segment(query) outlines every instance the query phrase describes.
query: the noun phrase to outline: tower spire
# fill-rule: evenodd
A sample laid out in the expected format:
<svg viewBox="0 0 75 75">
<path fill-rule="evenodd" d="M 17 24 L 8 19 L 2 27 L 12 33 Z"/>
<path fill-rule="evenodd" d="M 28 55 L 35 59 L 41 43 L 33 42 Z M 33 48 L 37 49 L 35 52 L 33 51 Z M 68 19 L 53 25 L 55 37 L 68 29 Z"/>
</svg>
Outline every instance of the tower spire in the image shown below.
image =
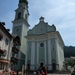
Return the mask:
<svg viewBox="0 0 75 75">
<path fill-rule="evenodd" d="M 23 19 L 28 22 L 29 11 L 28 10 L 28 0 L 19 0 L 18 8 L 15 10 L 16 14 L 15 16 L 15 20 L 22 20 Z"/>
<path fill-rule="evenodd" d="M 27 36 L 28 28 L 30 26 L 28 22 L 29 13 L 28 8 L 28 1 L 26 0 L 18 0 L 19 2 L 18 7 L 15 11 L 15 18 L 13 22 L 12 20 L 13 25 L 13 29 L 12 34 L 15 34 L 19 36 L 21 41 L 21 46 L 16 48 L 20 49 L 19 50 L 19 52 L 16 56 L 19 58 L 17 63 L 19 63 L 15 66 L 14 67 L 15 70 L 19 70 L 20 69 L 21 70 L 22 69 L 21 66 L 25 63 L 25 59 L 26 53 L 25 54 L 26 50 L 26 41 L 27 41 L 25 37 L 23 36 Z"/>
<path fill-rule="evenodd" d="M 19 3 L 24 3 L 28 4 L 28 1 L 26 0 L 19 0 Z"/>
</svg>

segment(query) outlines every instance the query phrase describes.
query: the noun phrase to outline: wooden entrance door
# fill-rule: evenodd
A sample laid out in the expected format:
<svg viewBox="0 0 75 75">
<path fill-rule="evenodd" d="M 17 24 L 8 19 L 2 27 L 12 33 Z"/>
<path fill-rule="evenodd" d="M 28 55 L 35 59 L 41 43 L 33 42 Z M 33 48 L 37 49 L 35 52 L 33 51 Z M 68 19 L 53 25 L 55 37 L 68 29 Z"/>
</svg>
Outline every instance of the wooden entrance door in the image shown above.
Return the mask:
<svg viewBox="0 0 75 75">
<path fill-rule="evenodd" d="M 54 63 L 52 63 L 52 70 L 56 70 L 56 64 Z"/>
</svg>

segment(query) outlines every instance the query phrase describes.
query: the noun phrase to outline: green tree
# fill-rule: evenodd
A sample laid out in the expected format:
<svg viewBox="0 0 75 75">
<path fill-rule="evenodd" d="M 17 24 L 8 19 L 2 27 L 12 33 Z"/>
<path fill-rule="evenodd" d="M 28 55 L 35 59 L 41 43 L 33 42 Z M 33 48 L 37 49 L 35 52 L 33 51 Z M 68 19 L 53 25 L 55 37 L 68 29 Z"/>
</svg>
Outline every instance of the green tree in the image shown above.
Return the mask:
<svg viewBox="0 0 75 75">
<path fill-rule="evenodd" d="M 65 62 L 65 65 L 69 66 L 73 66 L 72 65 L 74 62 L 75 61 L 71 59 L 70 58 L 66 64 Z"/>
</svg>

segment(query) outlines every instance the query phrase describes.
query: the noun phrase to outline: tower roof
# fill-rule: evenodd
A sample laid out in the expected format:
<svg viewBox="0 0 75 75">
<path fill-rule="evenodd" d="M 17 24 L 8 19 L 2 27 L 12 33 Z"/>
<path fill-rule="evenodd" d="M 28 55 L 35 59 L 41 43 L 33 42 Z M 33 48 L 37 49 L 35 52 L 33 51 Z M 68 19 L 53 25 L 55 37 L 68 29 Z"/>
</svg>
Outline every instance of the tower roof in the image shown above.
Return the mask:
<svg viewBox="0 0 75 75">
<path fill-rule="evenodd" d="M 24 3 L 28 4 L 28 1 L 26 0 L 19 0 L 19 3 Z"/>
</svg>

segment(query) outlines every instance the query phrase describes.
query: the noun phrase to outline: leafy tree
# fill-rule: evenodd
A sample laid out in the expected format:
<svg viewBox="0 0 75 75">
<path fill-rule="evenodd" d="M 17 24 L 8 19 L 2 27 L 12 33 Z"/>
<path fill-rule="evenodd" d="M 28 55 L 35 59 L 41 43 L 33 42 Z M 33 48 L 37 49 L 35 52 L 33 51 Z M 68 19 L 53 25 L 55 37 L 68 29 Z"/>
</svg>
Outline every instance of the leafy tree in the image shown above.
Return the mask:
<svg viewBox="0 0 75 75">
<path fill-rule="evenodd" d="M 65 65 L 70 66 L 72 66 L 74 62 L 75 61 L 71 59 L 70 58 L 66 64 L 65 62 Z"/>
</svg>

